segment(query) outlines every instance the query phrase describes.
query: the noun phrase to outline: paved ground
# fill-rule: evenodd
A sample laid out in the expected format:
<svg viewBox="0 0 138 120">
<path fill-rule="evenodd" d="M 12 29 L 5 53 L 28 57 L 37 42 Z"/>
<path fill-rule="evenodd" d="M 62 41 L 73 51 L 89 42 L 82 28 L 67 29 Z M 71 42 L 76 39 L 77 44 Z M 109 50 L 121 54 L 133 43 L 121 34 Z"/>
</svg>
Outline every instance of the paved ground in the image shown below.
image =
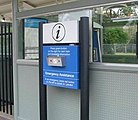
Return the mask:
<svg viewBox="0 0 138 120">
<path fill-rule="evenodd" d="M 10 120 L 12 119 L 4 118 L 0 116 L 0 120 Z"/>
<path fill-rule="evenodd" d="M 5 114 L 5 113 L 0 112 L 0 120 L 13 120 L 13 116 Z"/>
</svg>

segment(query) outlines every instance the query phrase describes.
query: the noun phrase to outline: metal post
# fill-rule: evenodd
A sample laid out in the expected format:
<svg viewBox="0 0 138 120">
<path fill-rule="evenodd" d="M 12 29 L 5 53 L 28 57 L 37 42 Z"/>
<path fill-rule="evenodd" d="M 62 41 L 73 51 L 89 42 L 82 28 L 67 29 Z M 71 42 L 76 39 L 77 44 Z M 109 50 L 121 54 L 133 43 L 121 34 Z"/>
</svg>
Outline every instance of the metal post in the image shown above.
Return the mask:
<svg viewBox="0 0 138 120">
<path fill-rule="evenodd" d="M 43 23 L 40 23 L 39 26 L 39 81 L 40 79 L 39 84 L 39 89 L 40 93 L 39 91 L 40 95 L 40 120 L 47 120 L 47 92 L 46 89 L 47 91 L 47 86 L 43 85 L 43 74 L 42 70 L 43 66 L 42 62 L 43 60 L 42 55 L 43 57 L 43 52 L 42 48 L 43 42 Z"/>
<path fill-rule="evenodd" d="M 7 42 L 7 23 L 4 23 L 4 35 L 5 33 L 4 37 L 5 41 L 4 39 L 5 43 L 5 91 L 6 95 L 5 99 L 6 105 L 6 113 L 8 114 L 9 111 L 8 106 L 8 98 L 9 94 L 8 89 L 8 82 L 9 84 L 8 79 L 7 69 L 8 71 L 7 67 L 8 69 L 8 61 L 7 48 L 8 43 Z"/>
<path fill-rule="evenodd" d="M 18 12 L 18 0 L 12 0 L 12 6 L 13 10 L 12 8 L 13 18 L 13 37 L 12 35 L 13 39 L 12 43 L 13 47 L 13 75 L 14 89 L 14 106 L 15 104 L 14 109 L 14 119 L 17 120 L 18 118 L 18 85 L 17 72 L 18 74 L 17 70 L 18 72 L 17 67 L 17 62 L 18 48 L 18 41 L 17 43 L 18 37 L 18 33 L 19 35 L 18 28 L 19 30 L 18 25 L 18 20 L 15 18 L 17 18 L 16 16 L 16 12 Z"/>
<path fill-rule="evenodd" d="M 9 55 L 8 53 L 9 67 L 9 95 L 10 99 L 9 97 L 10 103 L 9 102 L 10 106 L 10 109 L 9 107 L 10 111 L 10 115 L 12 115 L 12 103 L 13 105 L 12 101 L 13 102 L 12 98 L 13 96 L 12 91 L 13 93 L 13 81 L 12 77 L 13 73 L 12 68 L 12 42 L 11 33 L 10 29 L 11 25 L 12 24 L 8 23 L 8 39 L 9 37 L 8 43 L 8 47 L 9 47 L 8 51 Z"/>
<path fill-rule="evenodd" d="M 2 23 L 1 25 L 1 50 L 2 64 L 2 100 L 3 112 L 5 112 L 5 80 L 4 73 L 5 75 L 4 70 L 4 53 L 3 55 L 4 51 L 4 35 L 3 37 L 4 33 L 3 27 L 4 27 Z"/>
<path fill-rule="evenodd" d="M 138 59 L 138 24 L 137 22 L 137 26 L 136 39 L 136 56 Z"/>
<path fill-rule="evenodd" d="M 89 66 L 89 18 L 87 17 L 82 17 L 80 21 L 80 81 L 81 97 L 81 120 L 89 120 L 89 68 L 88 70 Z"/>
<path fill-rule="evenodd" d="M 0 72 L 0 111 L 2 111 L 2 52 L 1 52 L 0 53 L 0 67 L 1 65 Z M 1 45 L 0 46 L 0 51 L 1 51 Z"/>
<path fill-rule="evenodd" d="M 136 32 L 136 55 L 138 59 L 138 32 Z"/>
</svg>

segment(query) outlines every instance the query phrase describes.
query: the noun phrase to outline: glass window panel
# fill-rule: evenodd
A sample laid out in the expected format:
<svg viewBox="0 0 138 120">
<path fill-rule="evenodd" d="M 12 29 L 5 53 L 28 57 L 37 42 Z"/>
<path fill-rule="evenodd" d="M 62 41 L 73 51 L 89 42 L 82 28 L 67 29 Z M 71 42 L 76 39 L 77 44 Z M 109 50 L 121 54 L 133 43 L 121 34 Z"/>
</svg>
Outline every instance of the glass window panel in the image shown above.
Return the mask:
<svg viewBox="0 0 138 120">
<path fill-rule="evenodd" d="M 32 18 L 27 18 L 22 21 L 24 21 L 23 24 L 24 24 L 23 27 L 24 29 L 23 30 L 24 46 L 23 44 L 24 48 L 24 59 L 29 59 L 34 60 L 39 59 L 39 39 L 38 41 L 39 37 L 39 22 L 43 22 L 47 23 L 48 21 L 48 23 L 52 22 L 56 22 L 58 21 L 58 17 L 57 15 L 53 15 L 51 16 L 44 16 Z"/>
<path fill-rule="evenodd" d="M 136 2 L 132 3 L 130 3 L 115 5 L 102 7 L 96 8 L 93 9 L 93 56 L 93 60 L 94 62 L 98 62 L 115 63 L 130 63 L 134 64 L 138 63 L 138 54 L 136 49 L 138 49 L 136 44 L 138 40 L 138 7 Z"/>
</svg>

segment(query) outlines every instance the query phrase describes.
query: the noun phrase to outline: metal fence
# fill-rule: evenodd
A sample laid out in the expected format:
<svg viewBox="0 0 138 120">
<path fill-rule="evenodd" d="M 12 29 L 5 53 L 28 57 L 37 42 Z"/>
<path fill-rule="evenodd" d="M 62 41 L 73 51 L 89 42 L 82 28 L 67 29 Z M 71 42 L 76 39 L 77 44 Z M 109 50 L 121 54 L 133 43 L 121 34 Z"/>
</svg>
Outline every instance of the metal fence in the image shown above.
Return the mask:
<svg viewBox="0 0 138 120">
<path fill-rule="evenodd" d="M 11 27 L 11 23 L 0 23 L 0 111 L 4 113 L 6 113 L 12 115 L 13 113 L 13 105 L 14 101 L 13 94 L 13 72 L 12 55 L 12 38 Z"/>
<path fill-rule="evenodd" d="M 103 54 L 109 54 L 122 53 L 136 53 L 136 44 L 103 44 Z"/>
</svg>

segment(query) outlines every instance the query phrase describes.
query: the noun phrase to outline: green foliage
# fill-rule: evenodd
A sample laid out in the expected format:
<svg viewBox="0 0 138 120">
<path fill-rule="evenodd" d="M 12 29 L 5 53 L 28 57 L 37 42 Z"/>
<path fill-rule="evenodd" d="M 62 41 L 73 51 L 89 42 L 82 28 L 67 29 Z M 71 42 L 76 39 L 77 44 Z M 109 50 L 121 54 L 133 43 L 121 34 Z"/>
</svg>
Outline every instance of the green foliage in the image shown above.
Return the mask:
<svg viewBox="0 0 138 120">
<path fill-rule="evenodd" d="M 128 40 L 128 34 L 125 32 L 124 32 L 123 28 L 111 28 L 109 29 L 105 29 L 104 32 L 104 44 L 116 44 L 114 43 L 119 44 L 126 44 Z"/>
<path fill-rule="evenodd" d="M 126 6 L 128 7 L 123 7 L 120 9 L 118 10 L 120 10 L 120 14 L 126 16 L 130 16 L 134 11 L 131 6 Z"/>
</svg>

